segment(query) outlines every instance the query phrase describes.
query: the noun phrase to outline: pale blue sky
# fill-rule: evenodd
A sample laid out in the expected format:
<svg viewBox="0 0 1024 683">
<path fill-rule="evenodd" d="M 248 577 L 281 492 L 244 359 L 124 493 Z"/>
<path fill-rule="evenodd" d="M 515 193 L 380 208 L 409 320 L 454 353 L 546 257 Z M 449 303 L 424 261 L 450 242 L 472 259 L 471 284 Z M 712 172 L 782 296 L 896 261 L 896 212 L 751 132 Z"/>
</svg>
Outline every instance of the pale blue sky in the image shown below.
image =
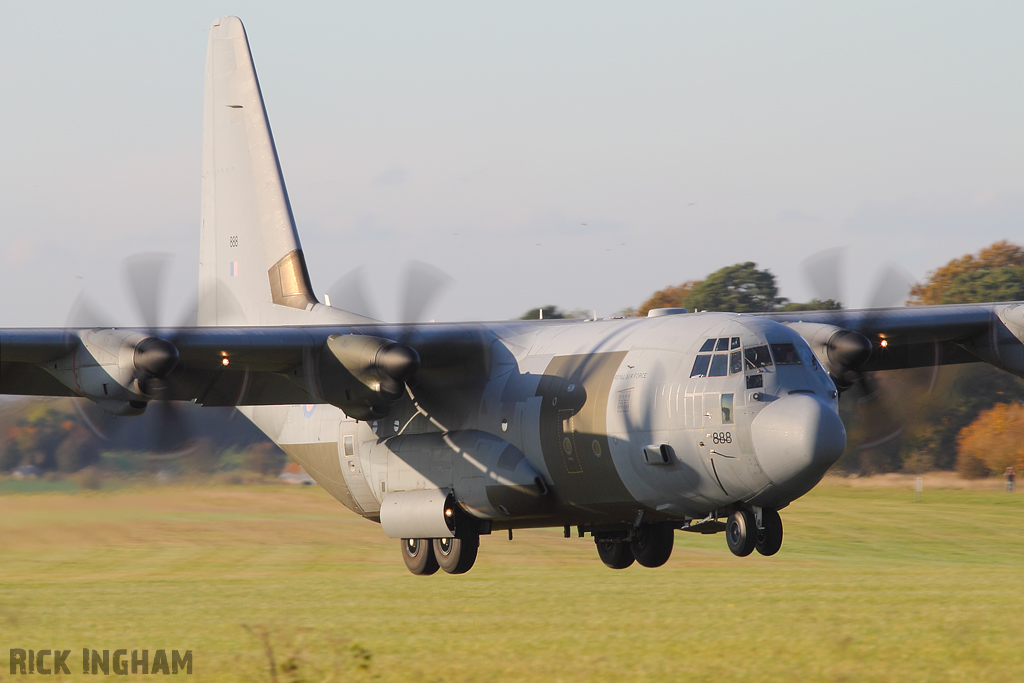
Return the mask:
<svg viewBox="0 0 1024 683">
<path fill-rule="evenodd" d="M 917 278 L 951 258 L 1004 238 L 1024 243 L 1024 6 L 1020 3 L 470 3 L 215 3 L 5 3 L 0 6 L 0 218 L 0 325 L 60 325 L 78 292 L 85 286 L 126 324 L 138 321 L 125 307 L 119 262 L 133 252 L 159 250 L 177 253 L 170 307 L 181 308 L 193 293 L 197 267 L 203 72 L 208 26 L 217 15 L 238 14 L 246 24 L 315 288 L 319 293 L 356 264 L 371 265 L 382 316 L 394 319 L 401 263 L 418 257 L 449 271 L 458 280 L 434 312 L 438 319 L 506 319 L 543 303 L 610 313 L 641 302 L 650 292 L 740 261 L 753 260 L 777 274 L 785 296 L 804 300 L 812 295 L 799 273 L 801 260 L 822 249 L 847 244 L 854 261 L 846 274 L 848 303 L 862 306 L 877 266 L 890 259 Z"/>
</svg>

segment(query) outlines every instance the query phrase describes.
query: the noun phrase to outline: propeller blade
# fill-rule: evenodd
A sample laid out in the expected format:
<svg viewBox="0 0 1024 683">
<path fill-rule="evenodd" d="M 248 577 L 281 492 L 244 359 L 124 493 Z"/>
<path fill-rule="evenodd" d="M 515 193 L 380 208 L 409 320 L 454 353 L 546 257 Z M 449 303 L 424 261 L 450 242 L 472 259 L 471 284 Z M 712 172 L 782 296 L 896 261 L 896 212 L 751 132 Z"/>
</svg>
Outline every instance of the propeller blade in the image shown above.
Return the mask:
<svg viewBox="0 0 1024 683">
<path fill-rule="evenodd" d="M 804 275 L 814 293 L 814 297 L 822 301 L 830 300 L 838 302 L 846 301 L 842 295 L 842 278 L 844 265 L 846 257 L 846 249 L 842 247 L 838 247 L 818 252 L 805 259 L 802 265 Z"/>
<path fill-rule="evenodd" d="M 85 291 L 81 291 L 73 303 L 66 319 L 65 327 L 76 328 L 99 328 L 112 327 L 111 317 L 103 312 L 96 305 Z"/>
<path fill-rule="evenodd" d="M 180 407 L 172 401 L 153 401 L 148 410 L 153 412 L 154 419 L 151 423 L 151 445 L 150 450 L 159 458 L 165 458 L 169 456 L 186 454 L 194 445 L 196 440 Z"/>
<path fill-rule="evenodd" d="M 159 325 L 161 300 L 166 272 L 172 258 L 168 253 L 145 253 L 128 257 L 124 263 L 124 273 L 126 281 L 133 296 L 136 309 L 148 329 L 153 330 Z"/>
<path fill-rule="evenodd" d="M 452 277 L 440 269 L 420 261 L 412 261 L 407 268 L 403 290 L 404 296 L 401 309 L 402 313 L 400 323 L 412 323 L 421 321 L 441 292 L 454 281 Z"/>
<path fill-rule="evenodd" d="M 906 301 L 912 286 L 912 278 L 894 264 L 888 263 L 876 280 L 875 286 L 869 299 L 869 308 L 889 308 L 903 305 Z"/>
<path fill-rule="evenodd" d="M 375 312 L 366 295 L 364 284 L 366 277 L 365 266 L 358 266 L 337 280 L 327 291 L 331 307 L 373 319 L 379 319 Z"/>
</svg>

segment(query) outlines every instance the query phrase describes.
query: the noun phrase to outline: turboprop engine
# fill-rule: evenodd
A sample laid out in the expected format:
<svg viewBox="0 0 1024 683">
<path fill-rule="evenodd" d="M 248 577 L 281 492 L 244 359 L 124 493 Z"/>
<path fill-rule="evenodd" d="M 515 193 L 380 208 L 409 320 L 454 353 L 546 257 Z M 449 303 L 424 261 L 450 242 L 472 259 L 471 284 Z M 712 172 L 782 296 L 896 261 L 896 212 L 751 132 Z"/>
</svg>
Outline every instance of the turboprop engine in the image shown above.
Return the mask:
<svg viewBox="0 0 1024 683">
<path fill-rule="evenodd" d="M 363 420 L 375 419 L 386 415 L 390 406 L 402 396 L 406 382 L 419 370 L 420 358 L 416 351 L 409 346 L 387 339 L 372 336 L 335 334 L 329 337 L 320 352 L 318 377 L 320 393 L 323 399 L 341 409 L 351 418 Z"/>
<path fill-rule="evenodd" d="M 855 380 L 857 369 L 867 361 L 872 351 L 871 341 L 859 332 L 827 324 L 798 322 L 785 324 L 804 338 L 824 368 L 840 391 L 850 388 Z"/>
<path fill-rule="evenodd" d="M 110 328 L 77 332 L 80 341 L 69 354 L 43 365 L 47 371 L 75 392 L 95 402 L 108 412 L 117 415 L 138 415 L 144 412 L 149 401 L 153 399 L 178 362 L 178 349 L 169 341 L 139 332 Z"/>
</svg>

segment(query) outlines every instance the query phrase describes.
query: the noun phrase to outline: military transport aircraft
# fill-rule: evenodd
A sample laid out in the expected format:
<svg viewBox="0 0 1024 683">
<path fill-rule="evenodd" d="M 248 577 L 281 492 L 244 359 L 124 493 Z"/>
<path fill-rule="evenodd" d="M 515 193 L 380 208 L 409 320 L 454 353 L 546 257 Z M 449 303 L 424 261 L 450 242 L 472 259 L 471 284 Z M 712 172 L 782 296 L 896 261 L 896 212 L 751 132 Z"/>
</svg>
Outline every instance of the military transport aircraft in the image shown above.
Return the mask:
<svg viewBox="0 0 1024 683">
<path fill-rule="evenodd" d="M 837 412 L 839 394 L 868 371 L 982 361 L 1024 377 L 1024 307 L 1019 303 L 753 315 L 661 309 L 644 318 L 443 324 L 387 324 L 321 303 L 313 293 L 242 21 L 230 16 L 213 22 L 209 37 L 205 83 L 198 319 L 196 328 L 0 329 L 0 393 L 83 397 L 115 416 L 139 415 L 152 403 L 189 400 L 204 406 L 236 406 L 340 502 L 400 541 L 402 557 L 413 574 L 464 573 L 475 563 L 480 535 L 517 528 L 557 527 L 593 535 L 601 561 L 613 568 L 661 566 L 670 558 L 676 530 L 724 534 L 735 555 L 776 554 L 783 540 L 780 510 L 815 486 L 844 450 L 847 435 Z"/>
</svg>

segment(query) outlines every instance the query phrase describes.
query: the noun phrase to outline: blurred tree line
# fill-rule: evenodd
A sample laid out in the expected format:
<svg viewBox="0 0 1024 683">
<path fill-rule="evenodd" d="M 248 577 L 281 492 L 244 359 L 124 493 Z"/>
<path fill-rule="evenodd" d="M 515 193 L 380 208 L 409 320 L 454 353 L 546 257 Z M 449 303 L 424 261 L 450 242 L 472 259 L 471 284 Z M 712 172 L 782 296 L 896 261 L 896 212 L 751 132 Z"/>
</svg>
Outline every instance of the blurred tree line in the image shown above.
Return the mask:
<svg viewBox="0 0 1024 683">
<path fill-rule="evenodd" d="M 878 373 L 874 378 L 878 387 L 876 400 L 840 405 L 851 442 L 839 465 L 849 470 L 866 473 L 896 471 L 918 472 L 934 469 L 956 469 L 964 477 L 981 477 L 1001 473 L 1008 464 L 1024 465 L 1017 445 L 1020 432 L 1014 430 L 1015 420 L 1024 410 L 1024 380 L 982 363 Z M 911 289 L 907 305 L 978 303 L 1024 300 L 1024 248 L 1002 240 L 975 253 L 959 257 L 932 272 Z"/>
<path fill-rule="evenodd" d="M 0 403 L 0 473 L 8 473 L 24 466 L 31 466 L 43 473 L 73 473 L 92 467 L 123 474 L 166 472 L 175 473 L 205 473 L 241 471 L 263 474 L 278 474 L 287 457 L 246 419 L 231 419 L 231 409 L 203 408 L 189 404 L 182 405 L 183 428 L 188 434 L 180 451 L 170 455 L 160 452 L 158 431 L 166 428 L 154 414 L 108 420 L 103 426 L 107 431 L 97 430 L 96 409 L 82 406 L 83 399 L 3 399 Z"/>
</svg>

